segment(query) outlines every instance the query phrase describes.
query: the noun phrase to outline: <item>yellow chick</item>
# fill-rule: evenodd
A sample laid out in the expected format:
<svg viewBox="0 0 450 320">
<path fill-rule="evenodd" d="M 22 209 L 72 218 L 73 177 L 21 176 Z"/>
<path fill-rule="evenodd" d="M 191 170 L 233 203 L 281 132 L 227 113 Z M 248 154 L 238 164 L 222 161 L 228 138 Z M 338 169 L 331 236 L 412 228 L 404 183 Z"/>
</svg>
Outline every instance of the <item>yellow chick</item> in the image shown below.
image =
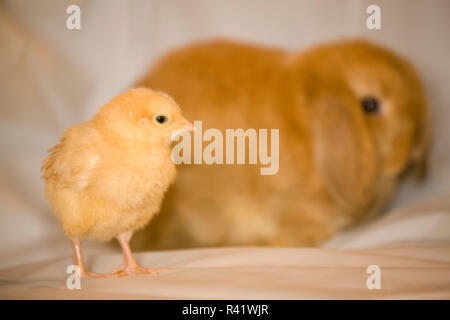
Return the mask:
<svg viewBox="0 0 450 320">
<path fill-rule="evenodd" d="M 133 232 L 145 226 L 159 210 L 164 194 L 176 177 L 176 169 L 171 157 L 171 137 L 183 131 L 193 131 L 193 125 L 183 117 L 177 104 L 166 94 L 143 88 L 129 90 L 117 96 L 101 108 L 92 120 L 70 128 L 65 131 L 60 143 L 49 150 L 50 154 L 43 162 L 42 167 L 46 197 L 72 243 L 75 264 L 80 268 L 83 277 L 92 277 L 123 276 L 133 274 L 157 273 L 163 269 L 148 269 L 139 267 L 133 257 L 129 243 Z M 108 274 L 95 274 L 87 271 L 84 264 L 80 240 L 85 236 L 105 240 L 117 238 L 123 251 L 124 264 Z"/>
</svg>

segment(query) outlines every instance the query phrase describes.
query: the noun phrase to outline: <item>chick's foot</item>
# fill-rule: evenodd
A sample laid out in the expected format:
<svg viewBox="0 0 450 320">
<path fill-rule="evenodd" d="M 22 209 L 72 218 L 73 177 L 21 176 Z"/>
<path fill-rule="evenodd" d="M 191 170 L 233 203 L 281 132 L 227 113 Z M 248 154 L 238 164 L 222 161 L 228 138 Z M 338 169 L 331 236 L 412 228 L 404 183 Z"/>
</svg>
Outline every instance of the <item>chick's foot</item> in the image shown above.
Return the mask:
<svg viewBox="0 0 450 320">
<path fill-rule="evenodd" d="M 81 273 L 81 277 L 84 278 L 108 278 L 113 276 L 110 274 L 103 274 L 93 273 L 86 271 L 82 271 Z"/>
<path fill-rule="evenodd" d="M 144 268 L 137 266 L 129 266 L 123 265 L 111 271 L 111 275 L 115 277 L 122 277 L 130 275 L 145 274 L 157 275 L 159 272 L 171 270 L 170 268 Z"/>
</svg>

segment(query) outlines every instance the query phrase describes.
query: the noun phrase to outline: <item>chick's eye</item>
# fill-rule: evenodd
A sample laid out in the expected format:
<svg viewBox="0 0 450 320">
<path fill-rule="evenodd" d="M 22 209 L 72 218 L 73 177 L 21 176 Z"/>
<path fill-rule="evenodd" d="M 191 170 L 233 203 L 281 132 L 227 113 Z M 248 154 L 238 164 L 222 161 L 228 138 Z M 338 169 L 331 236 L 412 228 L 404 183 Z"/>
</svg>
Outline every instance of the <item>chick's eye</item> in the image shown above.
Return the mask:
<svg viewBox="0 0 450 320">
<path fill-rule="evenodd" d="M 379 100 L 373 97 L 369 96 L 368 97 L 364 97 L 361 102 L 363 110 L 367 113 L 370 114 L 374 114 L 379 112 L 380 106 Z"/>
<path fill-rule="evenodd" d="M 166 122 L 167 121 L 167 117 L 163 115 L 159 115 L 155 117 L 155 120 L 159 123 L 161 124 Z"/>
</svg>

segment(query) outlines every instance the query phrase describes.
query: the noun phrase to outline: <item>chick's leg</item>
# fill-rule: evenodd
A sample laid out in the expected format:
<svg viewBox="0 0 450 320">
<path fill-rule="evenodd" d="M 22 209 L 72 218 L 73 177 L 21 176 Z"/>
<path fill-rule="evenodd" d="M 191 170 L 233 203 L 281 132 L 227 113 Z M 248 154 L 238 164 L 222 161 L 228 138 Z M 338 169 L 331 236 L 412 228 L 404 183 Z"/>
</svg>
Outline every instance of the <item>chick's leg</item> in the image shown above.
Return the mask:
<svg viewBox="0 0 450 320">
<path fill-rule="evenodd" d="M 160 268 L 156 269 L 150 268 L 143 268 L 138 266 L 134 258 L 129 244 L 132 234 L 132 232 L 128 232 L 126 233 L 122 233 L 117 236 L 117 240 L 118 240 L 121 246 L 124 258 L 124 264 L 120 267 L 113 270 L 112 273 L 114 276 L 119 277 L 135 274 L 156 274 L 161 271 L 170 270 L 170 268 Z"/>
<path fill-rule="evenodd" d="M 78 266 L 80 268 L 81 274 L 82 277 L 101 278 L 107 277 L 108 275 L 92 273 L 87 271 L 85 267 L 82 251 L 81 244 L 81 240 L 79 239 L 71 239 L 73 254 L 74 264 Z"/>
</svg>

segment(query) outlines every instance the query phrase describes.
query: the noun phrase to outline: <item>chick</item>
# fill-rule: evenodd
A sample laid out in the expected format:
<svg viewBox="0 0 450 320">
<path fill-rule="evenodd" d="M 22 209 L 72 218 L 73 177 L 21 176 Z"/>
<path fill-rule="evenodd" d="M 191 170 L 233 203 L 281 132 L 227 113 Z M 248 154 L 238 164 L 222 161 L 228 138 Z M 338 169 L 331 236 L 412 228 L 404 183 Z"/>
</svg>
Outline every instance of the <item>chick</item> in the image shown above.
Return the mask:
<svg viewBox="0 0 450 320">
<path fill-rule="evenodd" d="M 165 192 L 176 176 L 176 169 L 170 155 L 172 136 L 183 131 L 193 131 L 193 125 L 183 117 L 180 109 L 170 97 L 162 93 L 143 88 L 129 90 L 117 96 L 101 108 L 92 120 L 70 128 L 65 131 L 60 143 L 49 150 L 50 154 L 42 163 L 43 178 L 45 179 L 45 195 L 61 223 L 62 227 L 72 243 L 75 264 L 80 268 L 82 276 L 91 277 L 123 276 L 133 274 L 156 273 L 162 269 L 148 269 L 139 267 L 133 257 L 129 243 L 134 231 L 144 227 L 159 210 Z M 124 264 L 108 274 L 96 274 L 86 271 L 80 242 L 83 237 L 90 237 L 108 241 L 113 238 L 117 238 L 123 251 Z"/>
</svg>

